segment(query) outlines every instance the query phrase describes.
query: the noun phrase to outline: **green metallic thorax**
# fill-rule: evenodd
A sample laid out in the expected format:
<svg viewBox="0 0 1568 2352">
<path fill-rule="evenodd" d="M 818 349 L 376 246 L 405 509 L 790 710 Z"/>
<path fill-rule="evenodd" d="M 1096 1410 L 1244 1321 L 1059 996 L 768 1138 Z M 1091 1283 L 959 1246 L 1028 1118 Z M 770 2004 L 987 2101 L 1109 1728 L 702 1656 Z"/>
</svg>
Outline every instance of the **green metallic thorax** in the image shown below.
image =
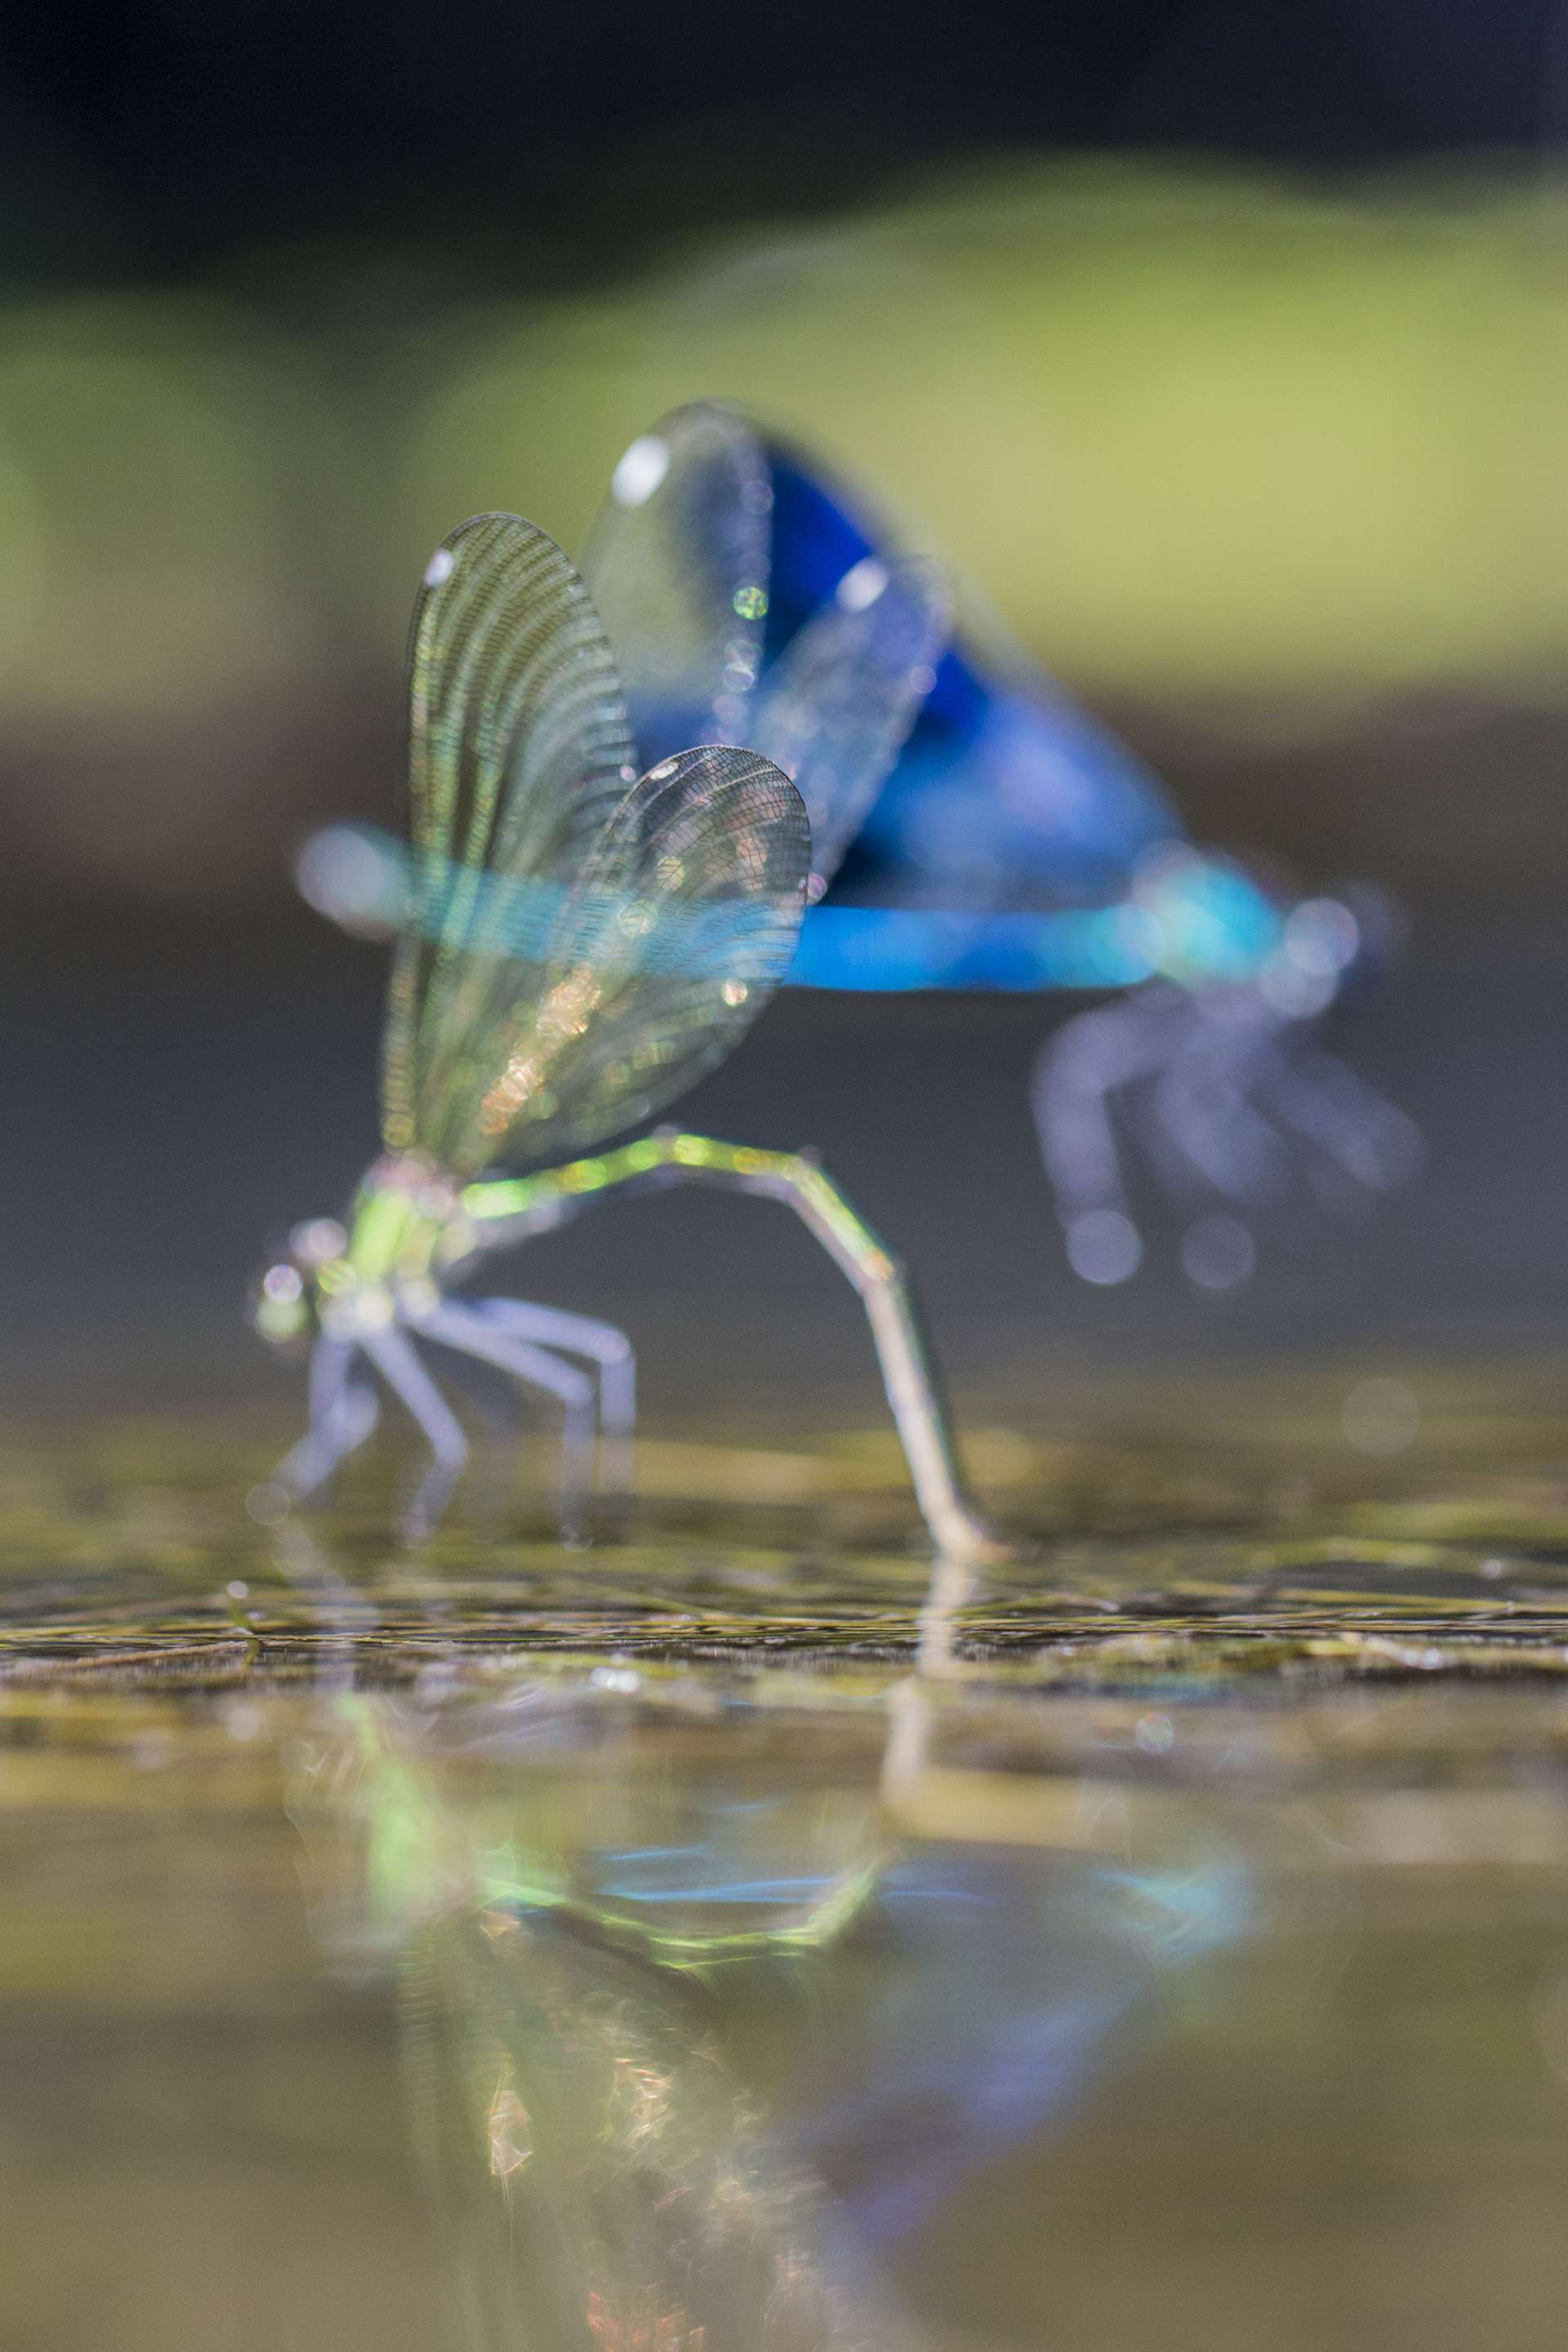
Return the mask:
<svg viewBox="0 0 1568 2352">
<path fill-rule="evenodd" d="M 359 1284 L 384 1284 L 428 1278 L 437 1246 L 457 1209 L 451 1188 L 423 1162 L 405 1158 L 380 1160 L 368 1173 L 355 1198 L 343 1264 L 352 1278 Z"/>
</svg>

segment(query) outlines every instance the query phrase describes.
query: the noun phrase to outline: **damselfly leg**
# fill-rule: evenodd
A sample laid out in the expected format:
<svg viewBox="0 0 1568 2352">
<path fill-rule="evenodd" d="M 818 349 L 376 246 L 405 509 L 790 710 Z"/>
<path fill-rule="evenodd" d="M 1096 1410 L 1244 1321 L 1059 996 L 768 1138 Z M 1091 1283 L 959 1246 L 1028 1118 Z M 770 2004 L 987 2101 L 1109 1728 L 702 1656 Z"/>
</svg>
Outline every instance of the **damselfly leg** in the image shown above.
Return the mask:
<svg viewBox="0 0 1568 2352">
<path fill-rule="evenodd" d="M 435 1457 L 430 1484 L 420 1489 L 409 1521 L 415 1531 L 426 1531 L 437 1518 L 467 1459 L 468 1441 L 403 1334 L 393 1331 L 352 1341 L 322 1337 L 313 1349 L 310 1380 L 310 1422 L 306 1435 L 279 1464 L 269 1483 L 285 1503 L 302 1501 L 321 1490 L 346 1456 L 369 1438 L 379 1418 L 379 1400 L 372 1382 L 353 1374 L 361 1355 L 377 1370 L 430 1440 Z M 498 1300 L 471 1305 L 444 1302 L 409 1327 L 422 1338 L 512 1376 L 521 1386 L 542 1390 L 563 1407 L 560 1509 L 563 1534 L 575 1537 L 585 1528 L 592 1486 L 599 1391 L 592 1376 L 542 1347 L 510 1334 L 509 1308 L 520 1308 L 515 1329 L 531 1320 L 533 1311 L 522 1302 Z M 612 1376 L 610 1424 L 623 1451 L 629 1439 L 626 1383 Z M 540 1309 L 540 1318 L 551 1323 L 553 1310 Z M 617 1377 L 626 1368 L 617 1362 L 611 1370 Z"/>
<path fill-rule="evenodd" d="M 533 1342 L 497 1328 L 480 1307 L 447 1301 L 422 1317 L 414 1327 L 424 1337 L 509 1374 L 521 1382 L 554 1395 L 563 1409 L 560 1505 L 563 1534 L 574 1538 L 584 1531 L 592 1486 L 597 1407 L 596 1385 L 589 1374 Z"/>
<path fill-rule="evenodd" d="M 390 1328 L 364 1334 L 360 1344 L 387 1386 L 406 1408 L 430 1445 L 433 1460 L 416 1490 L 405 1517 L 406 1532 L 415 1539 L 429 1533 L 441 1517 L 468 1459 L 468 1444 L 461 1427 L 420 1360 L 406 1333 Z"/>
<path fill-rule="evenodd" d="M 604 1494 L 614 1503 L 624 1503 L 632 1489 L 636 1413 L 636 1358 L 630 1340 L 616 1326 L 574 1312 L 503 1297 L 473 1301 L 473 1311 L 517 1337 L 562 1353 L 584 1357 L 598 1367 L 599 1478 Z"/>
<path fill-rule="evenodd" d="M 1310 1044 L 1314 1023 L 1279 1012 L 1256 987 L 1194 991 L 1153 985 L 1069 1021 L 1040 1052 L 1029 1095 L 1042 1158 L 1075 1271 L 1097 1284 L 1121 1281 L 1135 1272 L 1143 1253 L 1126 1181 L 1128 1138 L 1186 1223 L 1182 1259 L 1191 1277 L 1204 1286 L 1226 1287 L 1249 1274 L 1255 1255 L 1247 1226 L 1234 1213 L 1215 1218 L 1213 1209 L 1258 1211 L 1287 1196 L 1302 1161 L 1314 1191 L 1336 1207 L 1394 1189 L 1417 1172 L 1422 1147 L 1412 1121 L 1336 1058 Z"/>
<path fill-rule="evenodd" d="M 1416 1179 L 1426 1154 L 1421 1134 L 1414 1121 L 1340 1058 L 1320 1049 L 1280 1055 L 1266 1078 L 1265 1094 L 1281 1120 L 1313 1145 L 1356 1186 L 1372 1192 L 1394 1192 Z"/>
<path fill-rule="evenodd" d="M 666 1129 L 620 1150 L 532 1177 L 475 1185 L 465 1196 L 465 1209 L 490 1248 L 506 1240 L 509 1227 L 519 1236 L 558 1224 L 616 1191 L 657 1190 L 680 1182 L 697 1182 L 776 1200 L 798 1215 L 853 1286 L 864 1305 L 888 1397 L 921 1512 L 940 1552 L 972 1553 L 991 1549 L 995 1540 L 966 1495 L 946 1410 L 909 1279 L 831 1176 L 803 1154 L 763 1150 Z"/>
<path fill-rule="evenodd" d="M 353 1376 L 358 1349 L 354 1343 L 323 1336 L 318 1339 L 311 1352 L 308 1388 L 310 1420 L 306 1434 L 279 1463 L 270 1482 L 288 1501 L 304 1500 L 327 1484 L 343 1459 L 371 1437 L 379 1417 L 379 1402 L 373 1385 Z"/>
</svg>

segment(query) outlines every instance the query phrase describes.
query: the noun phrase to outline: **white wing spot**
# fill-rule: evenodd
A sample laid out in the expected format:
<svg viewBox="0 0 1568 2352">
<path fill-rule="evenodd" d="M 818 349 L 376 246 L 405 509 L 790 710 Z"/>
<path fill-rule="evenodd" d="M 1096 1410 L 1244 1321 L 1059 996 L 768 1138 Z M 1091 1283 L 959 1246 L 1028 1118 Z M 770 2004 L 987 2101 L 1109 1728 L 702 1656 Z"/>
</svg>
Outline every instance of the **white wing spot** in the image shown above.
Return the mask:
<svg viewBox="0 0 1568 2352">
<path fill-rule="evenodd" d="M 445 583 L 451 575 L 456 566 L 456 556 L 450 548 L 442 546 L 432 555 L 424 573 L 424 584 L 434 589 Z"/>
<path fill-rule="evenodd" d="M 887 567 L 874 557 L 868 555 L 847 571 L 839 581 L 837 591 L 837 601 L 843 610 L 853 612 L 864 611 L 883 593 L 889 583 Z"/>
<path fill-rule="evenodd" d="M 611 480 L 611 494 L 616 503 L 624 507 L 640 507 L 658 488 L 669 469 L 670 458 L 668 445 L 658 436 L 640 436 L 628 446 L 616 467 Z"/>
</svg>

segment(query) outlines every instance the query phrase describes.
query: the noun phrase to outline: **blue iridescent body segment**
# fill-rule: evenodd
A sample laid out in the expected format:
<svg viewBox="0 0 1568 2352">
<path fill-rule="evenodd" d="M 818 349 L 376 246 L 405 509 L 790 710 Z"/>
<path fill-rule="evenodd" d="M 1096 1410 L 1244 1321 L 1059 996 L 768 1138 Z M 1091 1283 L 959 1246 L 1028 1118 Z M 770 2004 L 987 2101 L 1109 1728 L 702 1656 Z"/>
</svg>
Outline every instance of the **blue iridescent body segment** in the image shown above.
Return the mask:
<svg viewBox="0 0 1568 2352">
<path fill-rule="evenodd" d="M 1131 878 L 1125 896 L 1108 904 L 1042 909 L 868 904 L 833 895 L 807 914 L 788 979 L 791 985 L 891 992 L 931 988 L 995 992 L 1084 992 L 1133 988 L 1156 978 L 1211 982 L 1250 979 L 1280 944 L 1286 929 L 1281 913 L 1236 867 L 1190 856 L 1147 865 Z"/>
<path fill-rule="evenodd" d="M 994 630 L 982 649 L 967 643 L 938 568 L 900 551 L 894 536 L 819 470 L 732 410 L 700 403 L 669 415 L 623 457 L 584 564 L 610 624 L 644 757 L 713 739 L 758 748 L 796 779 L 811 819 L 815 886 L 790 982 L 838 989 L 1084 990 L 1129 988 L 1152 978 L 1229 979 L 1252 973 L 1280 942 L 1281 914 L 1239 867 L 1195 854 L 1167 793 L 1142 762 Z"/>
</svg>

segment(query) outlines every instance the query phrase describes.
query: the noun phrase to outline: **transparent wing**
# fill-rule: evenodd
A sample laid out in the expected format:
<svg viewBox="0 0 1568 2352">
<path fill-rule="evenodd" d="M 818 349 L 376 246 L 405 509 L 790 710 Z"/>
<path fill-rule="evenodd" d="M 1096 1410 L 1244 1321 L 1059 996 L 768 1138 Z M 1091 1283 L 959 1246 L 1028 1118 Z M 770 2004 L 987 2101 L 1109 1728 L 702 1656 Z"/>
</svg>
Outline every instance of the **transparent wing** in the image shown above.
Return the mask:
<svg viewBox="0 0 1568 2352">
<path fill-rule="evenodd" d="M 820 896 L 853 840 L 915 724 L 951 635 L 953 606 L 945 575 L 938 565 L 916 557 L 884 563 L 868 557 L 845 574 L 834 597 L 799 631 L 767 673 L 749 720 L 748 741 L 794 779 L 806 806 L 812 838 L 812 897 Z"/>
<path fill-rule="evenodd" d="M 432 557 L 415 611 L 410 643 L 410 919 L 394 963 L 384 1057 L 383 1125 L 392 1149 L 430 1144 L 424 1126 L 445 1072 L 463 1048 L 465 974 L 489 944 L 484 875 L 566 871 L 603 826 L 636 773 L 635 754 L 609 644 L 585 586 L 563 551 L 541 530 L 511 514 L 485 514 L 461 524 Z"/>
<path fill-rule="evenodd" d="M 589 1149 L 672 1101 L 731 1050 L 784 976 L 794 952 L 805 896 L 810 835 L 801 796 L 778 769 L 751 751 L 710 745 L 668 760 L 632 786 L 590 845 L 553 868 L 521 910 L 515 896 L 496 904 L 489 940 L 469 950 L 450 989 L 446 1051 L 425 1067 L 414 1120 L 419 1142 L 444 1166 L 463 1174 L 508 1160 L 541 1160 Z"/>
<path fill-rule="evenodd" d="M 413 2142 L 440 2218 L 453 2308 L 462 2315 L 468 2352 L 519 2352 L 519 2347 L 606 2347 L 606 2352 L 889 2352 L 919 2342 L 858 2247 L 840 2229 L 820 2183 L 768 2129 L 724 2063 L 719 2022 L 687 1978 L 632 1962 L 549 1919 L 494 1907 L 438 1918 L 412 1931 L 405 1961 L 402 2048 Z"/>
<path fill-rule="evenodd" d="M 676 410 L 627 446 L 614 472 L 609 493 L 590 540 L 583 570 L 611 639 L 641 757 L 648 764 L 694 742 L 751 740 L 746 708 L 759 674 L 770 578 L 772 469 L 763 443 L 742 414 L 719 404 L 700 402 Z"/>
</svg>

